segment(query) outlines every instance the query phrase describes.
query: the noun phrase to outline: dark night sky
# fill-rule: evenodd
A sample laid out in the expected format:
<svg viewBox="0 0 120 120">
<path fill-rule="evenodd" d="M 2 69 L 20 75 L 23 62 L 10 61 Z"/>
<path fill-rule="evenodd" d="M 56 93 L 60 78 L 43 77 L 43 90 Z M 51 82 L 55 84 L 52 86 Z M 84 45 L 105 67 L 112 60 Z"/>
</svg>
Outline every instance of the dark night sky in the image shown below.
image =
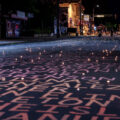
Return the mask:
<svg viewBox="0 0 120 120">
<path fill-rule="evenodd" d="M 94 8 L 95 6 L 95 5 L 99 4 L 100 7 L 99 8 L 95 8 L 95 13 L 109 13 L 110 14 L 115 13 L 119 13 L 120 9 L 120 5 L 119 2 L 120 0 L 82 0 L 83 2 L 83 6 L 84 4 L 86 11 L 85 9 L 85 13 L 92 13 L 93 6 Z"/>
<path fill-rule="evenodd" d="M 82 0 L 83 4 L 84 5 L 86 10 L 85 9 L 85 13 L 89 14 L 93 14 L 92 13 L 94 7 L 95 9 L 95 13 L 97 14 L 98 13 L 108 13 L 109 14 L 118 13 L 119 15 L 120 11 L 119 13 L 120 9 L 120 5 L 119 2 L 120 0 Z M 7 5 L 9 6 L 9 1 L 14 4 L 16 0 L 10 0 L 12 1 L 8 0 L 0 0 L 0 3 L 2 1 L 6 1 L 4 2 L 8 3 Z M 18 6 L 20 3 L 20 1 L 24 1 L 24 2 L 27 6 L 27 1 L 30 1 L 28 0 L 17 0 Z M 100 7 L 99 8 L 95 8 L 95 7 L 95 5 L 97 5 L 98 3 Z M 50 0 L 35 0 L 38 1 L 48 1 Z M 56 0 L 52 0 L 50 1 L 55 1 Z M 15 8 L 15 5 L 14 6 Z"/>
</svg>

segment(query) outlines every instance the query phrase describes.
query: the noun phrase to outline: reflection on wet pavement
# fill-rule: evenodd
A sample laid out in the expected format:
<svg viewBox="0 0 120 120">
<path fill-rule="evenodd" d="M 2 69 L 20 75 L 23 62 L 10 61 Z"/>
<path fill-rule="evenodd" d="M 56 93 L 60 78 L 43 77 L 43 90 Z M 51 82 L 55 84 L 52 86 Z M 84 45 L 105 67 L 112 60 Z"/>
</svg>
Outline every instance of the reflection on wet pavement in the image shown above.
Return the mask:
<svg viewBox="0 0 120 120">
<path fill-rule="evenodd" d="M 0 120 L 116 120 L 120 120 L 120 81 L 120 46 L 119 41 L 112 41 L 84 40 L 75 40 L 67 40 L 51 42 L 41 43 L 28 43 L 16 45 L 4 46 L 0 48 Z"/>
</svg>

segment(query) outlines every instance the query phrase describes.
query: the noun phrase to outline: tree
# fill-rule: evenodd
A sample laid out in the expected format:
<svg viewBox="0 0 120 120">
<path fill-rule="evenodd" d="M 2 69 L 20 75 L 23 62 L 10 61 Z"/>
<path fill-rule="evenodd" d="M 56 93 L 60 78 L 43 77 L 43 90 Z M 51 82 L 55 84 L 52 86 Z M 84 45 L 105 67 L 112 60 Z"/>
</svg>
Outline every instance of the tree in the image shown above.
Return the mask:
<svg viewBox="0 0 120 120">
<path fill-rule="evenodd" d="M 48 30 L 48 31 L 53 29 L 53 26 L 54 16 L 56 16 L 56 0 L 3 0 L 2 3 L 3 6 L 3 10 L 4 14 L 8 14 L 15 13 L 15 11 L 19 10 L 21 11 L 25 11 L 27 13 L 32 13 L 34 14 L 34 18 L 28 21 L 27 28 L 30 29 L 36 29 L 36 28 L 43 31 Z"/>
</svg>

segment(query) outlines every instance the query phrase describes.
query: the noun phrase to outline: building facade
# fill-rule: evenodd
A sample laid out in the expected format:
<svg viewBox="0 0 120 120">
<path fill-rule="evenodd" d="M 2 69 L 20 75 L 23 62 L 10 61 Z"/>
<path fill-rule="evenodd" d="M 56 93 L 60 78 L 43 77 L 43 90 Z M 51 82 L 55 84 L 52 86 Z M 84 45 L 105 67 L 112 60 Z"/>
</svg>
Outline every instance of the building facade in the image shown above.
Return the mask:
<svg viewBox="0 0 120 120">
<path fill-rule="evenodd" d="M 62 0 L 64 1 L 60 1 L 59 8 L 60 6 L 60 24 L 63 25 L 63 24 L 61 23 L 66 21 L 65 27 L 72 28 L 76 29 L 78 34 L 80 34 L 80 30 L 81 28 L 83 33 L 83 27 L 84 15 L 84 11 L 85 9 L 81 2 L 77 0 Z M 63 18 L 64 15 L 64 20 Z"/>
</svg>

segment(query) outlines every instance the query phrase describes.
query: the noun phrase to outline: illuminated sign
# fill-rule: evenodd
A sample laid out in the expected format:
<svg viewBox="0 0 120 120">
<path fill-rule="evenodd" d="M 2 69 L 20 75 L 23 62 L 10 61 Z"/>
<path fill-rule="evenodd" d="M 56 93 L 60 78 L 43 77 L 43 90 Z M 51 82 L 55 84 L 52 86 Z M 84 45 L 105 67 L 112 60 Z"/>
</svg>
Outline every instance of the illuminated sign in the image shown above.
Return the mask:
<svg viewBox="0 0 120 120">
<path fill-rule="evenodd" d="M 84 21 L 89 21 L 90 17 L 89 15 L 84 15 Z"/>
<path fill-rule="evenodd" d="M 17 11 L 17 16 L 21 18 L 25 18 L 26 16 L 25 17 L 25 12 L 19 11 Z"/>
<path fill-rule="evenodd" d="M 104 15 L 97 15 L 94 17 L 100 18 L 104 18 L 106 16 Z"/>
</svg>

